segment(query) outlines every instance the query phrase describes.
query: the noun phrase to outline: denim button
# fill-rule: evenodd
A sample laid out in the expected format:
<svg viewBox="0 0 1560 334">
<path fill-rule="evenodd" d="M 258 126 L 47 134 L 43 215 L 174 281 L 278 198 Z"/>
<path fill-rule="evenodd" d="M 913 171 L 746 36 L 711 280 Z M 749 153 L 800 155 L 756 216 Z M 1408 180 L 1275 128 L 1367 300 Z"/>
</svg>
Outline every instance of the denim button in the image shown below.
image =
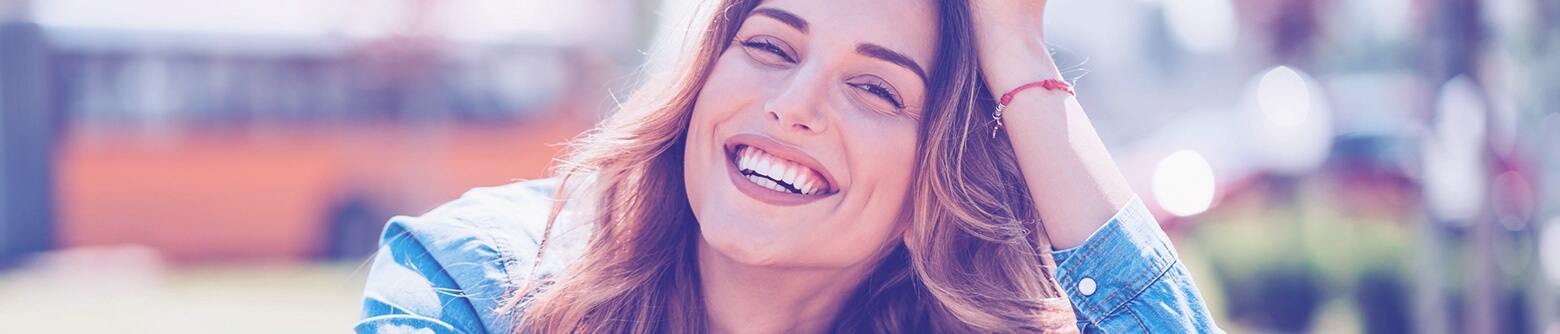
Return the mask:
<svg viewBox="0 0 1560 334">
<path fill-rule="evenodd" d="M 1096 282 L 1091 278 L 1084 278 L 1080 280 L 1077 287 L 1080 293 L 1081 293 L 1085 296 L 1089 296 L 1093 294 L 1096 290 L 1097 286 Z"/>
</svg>

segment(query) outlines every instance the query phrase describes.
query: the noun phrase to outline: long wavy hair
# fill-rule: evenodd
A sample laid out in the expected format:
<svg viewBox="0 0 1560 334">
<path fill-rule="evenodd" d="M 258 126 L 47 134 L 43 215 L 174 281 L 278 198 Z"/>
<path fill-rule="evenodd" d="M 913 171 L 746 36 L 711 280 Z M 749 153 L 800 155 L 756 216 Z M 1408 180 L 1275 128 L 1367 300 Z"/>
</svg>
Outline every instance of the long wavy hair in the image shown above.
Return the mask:
<svg viewBox="0 0 1560 334">
<path fill-rule="evenodd" d="M 979 72 L 966 0 L 939 1 L 939 44 L 919 133 L 910 215 L 906 235 L 849 297 L 833 326 L 834 332 L 1027 332 L 1075 328 L 1072 311 L 1051 273 L 1054 269 L 1047 241 L 1008 140 L 991 136 L 990 112 L 994 107 Z M 700 233 L 683 184 L 683 147 L 697 95 L 757 0 L 721 0 L 694 21 L 709 23 L 684 48 L 666 74 L 648 79 L 613 115 L 572 142 L 554 172 L 563 178 L 535 263 L 541 264 L 561 212 L 571 201 L 583 201 L 582 226 L 593 231 L 585 248 L 563 273 L 548 277 L 534 277 L 518 289 L 502 312 L 515 312 L 515 333 L 699 333 L 708 331 L 695 249 Z"/>
</svg>

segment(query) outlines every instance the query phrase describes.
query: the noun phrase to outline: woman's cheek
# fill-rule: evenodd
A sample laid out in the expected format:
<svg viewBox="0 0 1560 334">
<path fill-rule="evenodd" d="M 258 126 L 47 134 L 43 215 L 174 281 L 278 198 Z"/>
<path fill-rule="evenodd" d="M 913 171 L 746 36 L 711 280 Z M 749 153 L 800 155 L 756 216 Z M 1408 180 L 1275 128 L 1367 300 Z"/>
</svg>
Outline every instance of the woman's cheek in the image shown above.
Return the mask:
<svg viewBox="0 0 1560 334">
<path fill-rule="evenodd" d="M 706 84 L 706 91 L 712 91 L 725 96 L 756 93 L 761 86 L 760 84 L 769 79 L 767 73 L 754 68 L 755 64 L 746 55 L 739 51 L 729 51 L 719 58 L 709 80 Z"/>
<path fill-rule="evenodd" d="M 753 86 L 750 72 L 741 62 L 745 60 L 740 52 L 728 52 L 718 59 L 716 64 L 696 99 L 694 121 L 713 122 L 724 119 L 742 110 L 743 101 L 748 100 L 756 91 Z"/>
<path fill-rule="evenodd" d="M 856 126 L 842 128 L 848 133 L 844 141 L 849 145 L 856 146 L 850 151 L 861 152 L 862 156 L 850 160 L 868 162 L 863 169 L 864 174 L 856 175 L 876 175 L 879 179 L 874 182 L 886 187 L 882 190 L 901 194 L 909 189 L 916 151 L 916 131 L 913 125 L 902 124 L 898 122 L 887 122 L 880 121 L 860 123 Z"/>
<path fill-rule="evenodd" d="M 851 138 L 849 142 L 855 142 L 864 145 L 859 149 L 873 155 L 871 160 L 885 163 L 892 162 L 896 168 L 884 170 L 904 171 L 907 175 L 912 167 L 917 145 L 916 141 L 918 124 L 909 118 L 898 117 L 871 110 L 853 110 L 848 117 L 843 117 L 850 122 L 859 126 L 848 126 Z M 883 168 L 888 166 L 879 165 L 874 168 Z"/>
<path fill-rule="evenodd" d="M 880 157 L 881 161 L 893 161 L 896 168 L 891 169 L 896 173 L 894 182 L 898 182 L 899 188 L 908 191 L 912 182 L 911 178 L 916 156 L 917 149 L 915 130 L 914 125 L 895 127 L 892 132 L 884 136 L 887 140 L 881 141 L 886 147 L 880 147 L 879 151 L 891 156 Z"/>
</svg>

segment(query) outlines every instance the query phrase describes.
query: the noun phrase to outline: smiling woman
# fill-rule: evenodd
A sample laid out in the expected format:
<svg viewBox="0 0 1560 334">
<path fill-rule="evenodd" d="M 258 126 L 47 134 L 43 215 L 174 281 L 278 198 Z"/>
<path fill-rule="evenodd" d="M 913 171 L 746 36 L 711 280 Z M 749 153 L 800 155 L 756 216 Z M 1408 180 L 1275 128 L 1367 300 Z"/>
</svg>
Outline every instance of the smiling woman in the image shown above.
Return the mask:
<svg viewBox="0 0 1560 334">
<path fill-rule="evenodd" d="M 359 333 L 431 328 L 434 332 L 637 333 L 699 333 L 936 332 L 1215 331 L 1193 283 L 1155 223 L 1127 187 L 1074 100 L 1057 90 L 1024 90 L 1060 83 L 1038 32 L 1043 1 L 727 0 L 718 2 L 700 36 L 682 54 L 670 75 L 645 84 L 618 112 L 572 143 L 554 179 L 477 190 L 420 217 L 397 217 L 388 225 L 370 278 Z M 988 86 L 1004 89 L 1004 123 Z M 992 124 L 1005 124 L 1004 136 L 992 136 Z"/>
</svg>

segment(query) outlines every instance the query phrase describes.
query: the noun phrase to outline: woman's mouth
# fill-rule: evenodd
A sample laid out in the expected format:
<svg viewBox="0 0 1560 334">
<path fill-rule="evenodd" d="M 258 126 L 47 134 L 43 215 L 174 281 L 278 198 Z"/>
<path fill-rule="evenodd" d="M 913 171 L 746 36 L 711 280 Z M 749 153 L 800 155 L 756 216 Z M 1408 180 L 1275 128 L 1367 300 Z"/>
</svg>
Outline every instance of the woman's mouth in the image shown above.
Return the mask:
<svg viewBox="0 0 1560 334">
<path fill-rule="evenodd" d="M 745 145 L 737 145 L 733 159 L 739 173 L 749 181 L 770 190 L 786 193 L 809 196 L 814 196 L 829 193 L 831 189 L 825 177 L 819 172 L 800 163 L 782 158 L 756 147 Z"/>
</svg>

